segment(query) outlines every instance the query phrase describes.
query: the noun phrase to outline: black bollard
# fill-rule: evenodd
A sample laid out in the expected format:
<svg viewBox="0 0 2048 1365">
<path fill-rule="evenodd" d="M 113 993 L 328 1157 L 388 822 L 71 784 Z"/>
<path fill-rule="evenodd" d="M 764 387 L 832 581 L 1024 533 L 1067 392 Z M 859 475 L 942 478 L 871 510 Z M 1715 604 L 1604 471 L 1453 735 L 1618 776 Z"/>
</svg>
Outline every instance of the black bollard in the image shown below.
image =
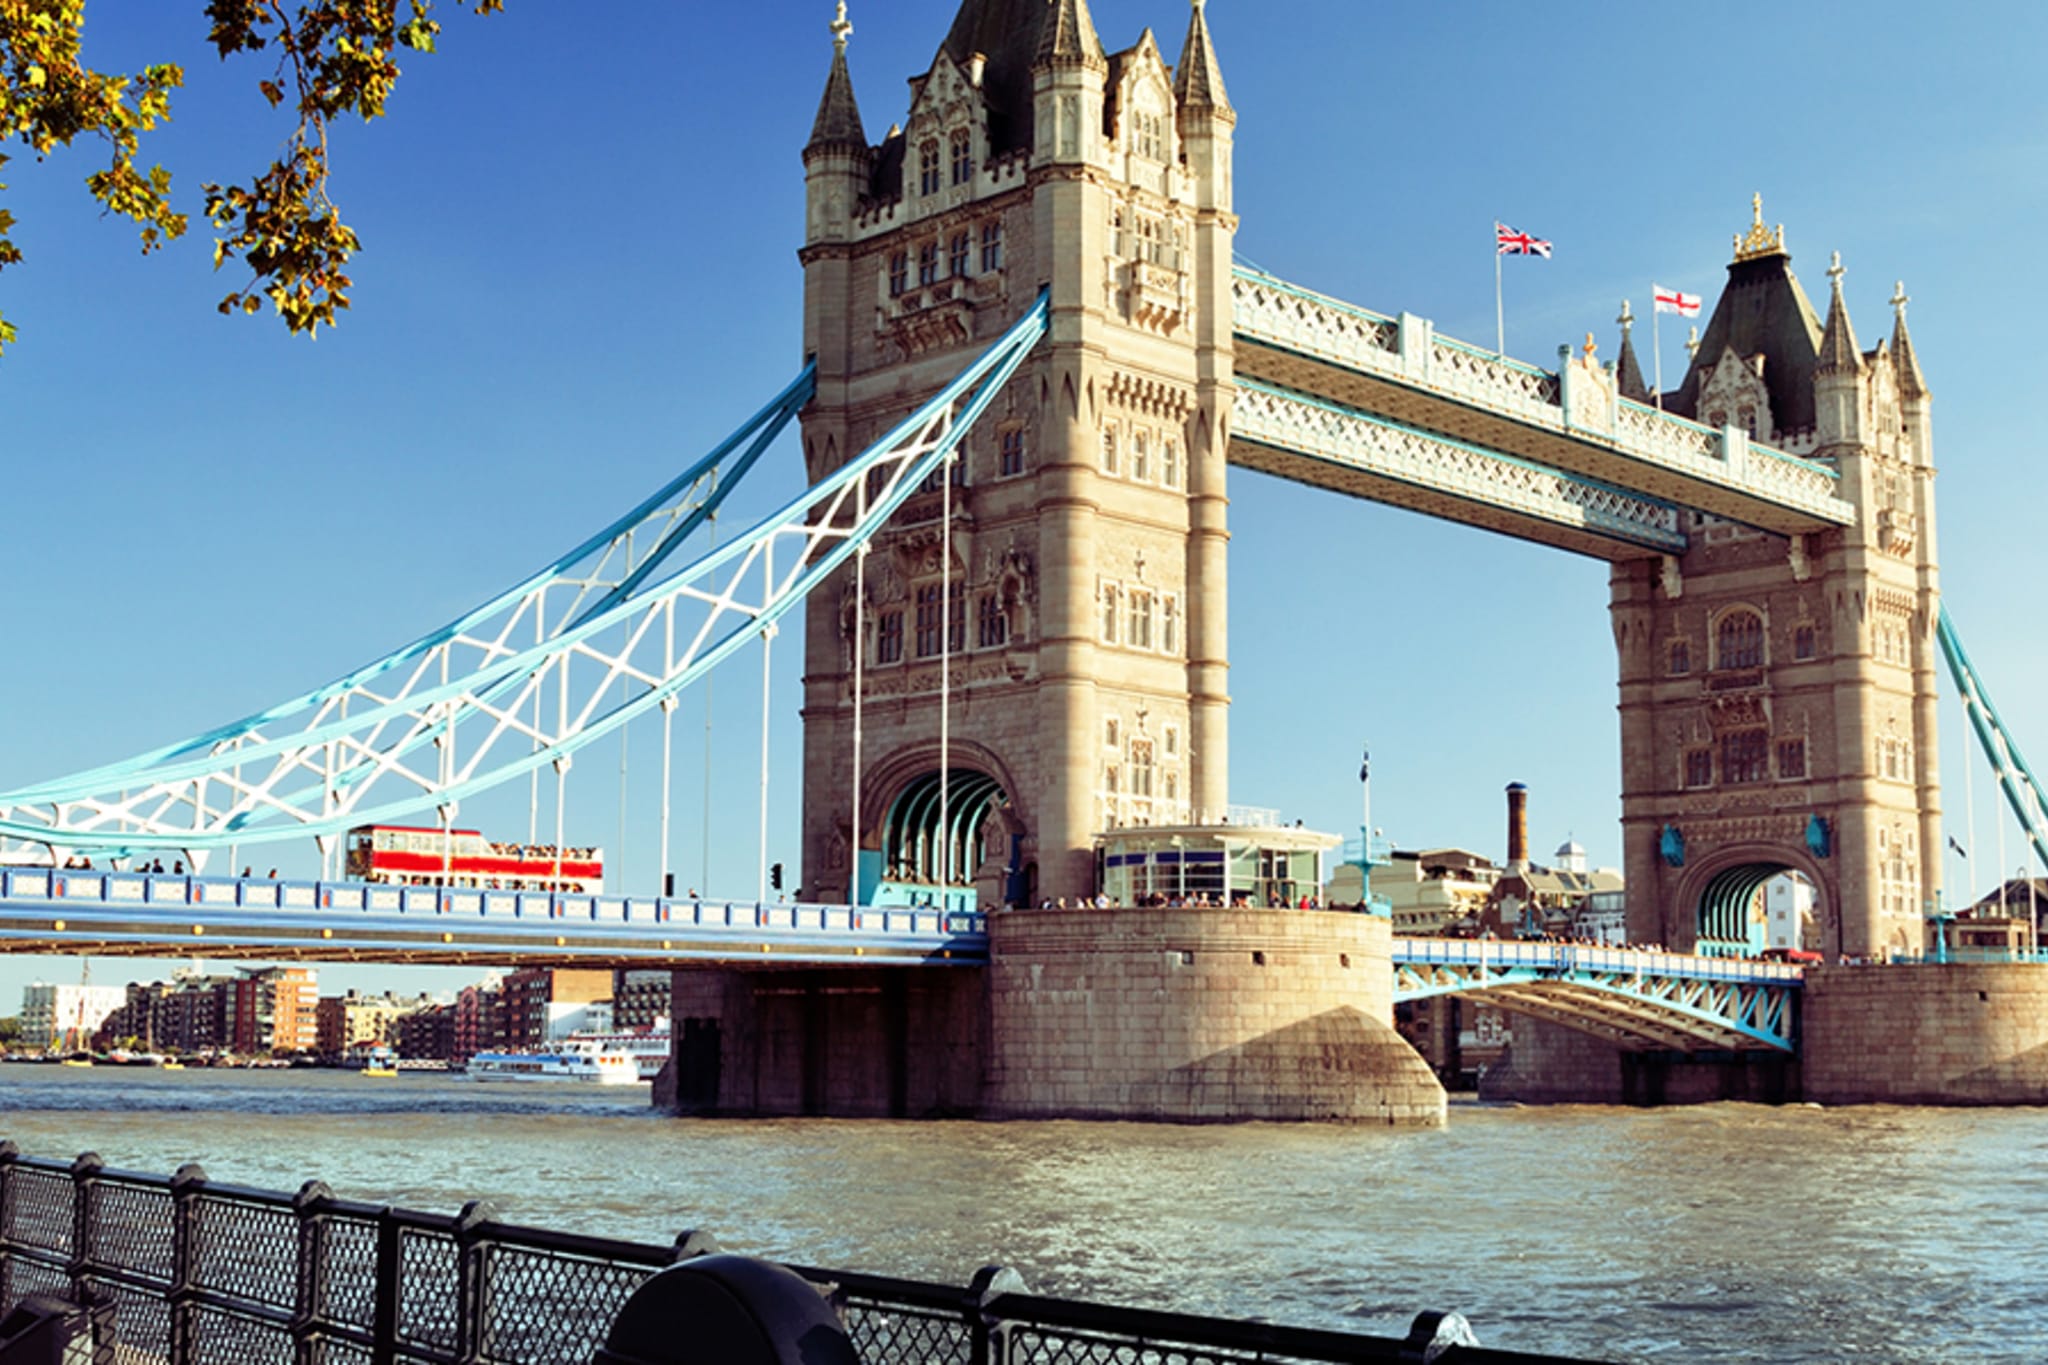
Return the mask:
<svg viewBox="0 0 2048 1365">
<path fill-rule="evenodd" d="M 843 1324 L 816 1287 L 781 1265 L 737 1255 L 713 1254 L 694 1258 L 661 1271 L 638 1288 L 621 1309 L 603 1345 L 593 1354 L 592 1365 L 861 1365 Z"/>
</svg>

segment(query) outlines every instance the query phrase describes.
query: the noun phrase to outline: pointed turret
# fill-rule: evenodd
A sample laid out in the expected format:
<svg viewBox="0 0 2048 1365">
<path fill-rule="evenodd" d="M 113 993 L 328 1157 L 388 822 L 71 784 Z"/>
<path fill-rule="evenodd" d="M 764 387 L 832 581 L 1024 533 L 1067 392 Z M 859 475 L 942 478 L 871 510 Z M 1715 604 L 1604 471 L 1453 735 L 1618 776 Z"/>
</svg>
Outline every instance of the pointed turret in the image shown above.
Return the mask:
<svg viewBox="0 0 2048 1365">
<path fill-rule="evenodd" d="M 1645 382 L 1632 343 L 1632 329 L 1634 317 L 1630 303 L 1624 299 L 1617 321 L 1621 329 L 1621 340 L 1616 368 L 1617 387 L 1621 396 L 1639 402 L 1651 402 L 1652 396 Z"/>
<path fill-rule="evenodd" d="M 1034 67 L 1071 63 L 1090 65 L 1107 71 L 1107 58 L 1094 26 L 1085 0 L 1052 0 L 1041 27 Z"/>
<path fill-rule="evenodd" d="M 1815 378 L 1830 375 L 1859 373 L 1864 365 L 1844 300 L 1841 281 L 1846 272 L 1842 266 L 1839 252 L 1834 252 L 1828 273 L 1831 282 L 1830 305 L 1814 369 Z"/>
<path fill-rule="evenodd" d="M 846 58 L 847 42 L 853 30 L 846 14 L 846 4 L 841 0 L 831 29 L 834 40 L 834 54 L 811 134 L 805 148 L 806 153 L 829 146 L 849 146 L 865 150 L 867 144 Z"/>
<path fill-rule="evenodd" d="M 1894 296 L 1890 301 L 1896 313 L 1891 348 L 1893 362 L 1898 378 L 1898 387 L 1902 398 L 1909 401 L 1931 396 L 1912 344 L 1906 321 L 1906 304 L 1910 301 L 1904 292 L 1903 282 L 1896 282 Z"/>
<path fill-rule="evenodd" d="M 1230 110 L 1230 106 L 1214 51 L 1205 16 L 1205 0 L 1192 0 L 1191 23 L 1175 73 L 1174 90 L 1182 109 Z"/>
<path fill-rule="evenodd" d="M 1664 403 L 1666 410 L 1704 422 L 1710 414 L 1700 408 L 1701 388 L 1729 353 L 1753 366 L 1761 356 L 1760 374 L 1768 396 L 1772 431 L 1758 430 L 1759 439 L 1808 429 L 1815 423 L 1814 368 L 1822 333 L 1821 322 L 1792 271 L 1782 224 L 1774 230 L 1764 225 L 1760 196 L 1752 196 L 1753 219 L 1747 234 L 1737 234 L 1727 283 L 1702 334 L 1686 376 Z"/>
</svg>

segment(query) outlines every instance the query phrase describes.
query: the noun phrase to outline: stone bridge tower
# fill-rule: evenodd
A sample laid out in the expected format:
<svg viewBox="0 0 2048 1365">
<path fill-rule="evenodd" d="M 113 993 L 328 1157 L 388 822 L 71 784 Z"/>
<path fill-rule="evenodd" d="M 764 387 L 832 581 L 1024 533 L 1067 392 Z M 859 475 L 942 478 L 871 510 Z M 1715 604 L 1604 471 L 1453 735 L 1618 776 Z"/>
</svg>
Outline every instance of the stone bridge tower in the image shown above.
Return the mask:
<svg viewBox="0 0 2048 1365">
<path fill-rule="evenodd" d="M 1826 320 L 1818 318 L 1791 270 L 1782 228 L 1766 230 L 1758 203 L 1749 234 L 1738 238 L 1726 285 L 1682 384 L 1663 406 L 1717 429 L 1731 425 L 1782 452 L 1830 467 L 1859 514 L 1853 526 L 1789 539 L 1693 514 L 1690 547 L 1682 558 L 1618 564 L 1611 579 L 1611 614 L 1619 652 L 1625 854 L 1631 935 L 1641 942 L 1760 945 L 1760 887 L 1779 871 L 1797 871 L 1815 885 L 1813 943 L 1831 954 L 1868 955 L 1922 946 L 1924 917 L 1938 892 L 1941 830 L 1936 744 L 1937 576 L 1929 393 L 1906 328 L 1904 291 L 1895 291 L 1892 337 L 1867 351 L 1857 344 L 1835 258 Z M 1641 382 L 1624 340 L 1623 383 Z"/>
<path fill-rule="evenodd" d="M 978 883 L 986 904 L 1012 896 L 1076 896 L 1093 890 L 1092 836 L 1112 824 L 1181 822 L 1223 812 L 1226 797 L 1225 434 L 1231 399 L 1232 113 L 1198 0 L 1176 64 L 1169 66 L 1149 29 L 1123 52 L 1106 52 L 1084 0 L 964 0 L 928 71 L 912 79 L 909 113 L 875 145 L 867 141 L 847 60 L 846 5 L 834 25 L 835 53 L 804 160 L 807 183 L 804 346 L 818 364 L 818 396 L 802 417 L 806 463 L 814 481 L 856 454 L 938 390 L 1049 288 L 1052 330 L 966 444 L 951 489 L 951 565 L 942 561 L 943 491 L 935 484 L 909 501 L 869 556 L 863 607 L 856 613 L 853 571 L 812 597 L 806 620 L 803 888 L 833 898 L 854 886 Z M 854 771 L 854 650 L 863 651 L 861 772 Z M 941 654 L 950 673 L 946 754 L 941 756 Z"/>
</svg>

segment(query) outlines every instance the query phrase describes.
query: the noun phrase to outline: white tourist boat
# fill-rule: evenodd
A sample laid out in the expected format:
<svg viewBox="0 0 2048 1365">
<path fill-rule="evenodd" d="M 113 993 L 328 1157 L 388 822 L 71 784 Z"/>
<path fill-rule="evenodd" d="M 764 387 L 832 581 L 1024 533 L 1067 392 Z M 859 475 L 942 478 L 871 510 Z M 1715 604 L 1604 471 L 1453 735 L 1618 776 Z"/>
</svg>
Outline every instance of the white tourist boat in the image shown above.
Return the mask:
<svg viewBox="0 0 2048 1365">
<path fill-rule="evenodd" d="M 470 1058 L 466 1072 L 471 1079 L 483 1081 L 564 1081 L 603 1084 L 632 1084 L 652 1082 L 669 1056 L 670 1034 L 667 1020 L 662 1019 L 649 1031 L 636 1033 L 575 1033 L 549 1048 L 530 1051 L 477 1053 Z"/>
</svg>

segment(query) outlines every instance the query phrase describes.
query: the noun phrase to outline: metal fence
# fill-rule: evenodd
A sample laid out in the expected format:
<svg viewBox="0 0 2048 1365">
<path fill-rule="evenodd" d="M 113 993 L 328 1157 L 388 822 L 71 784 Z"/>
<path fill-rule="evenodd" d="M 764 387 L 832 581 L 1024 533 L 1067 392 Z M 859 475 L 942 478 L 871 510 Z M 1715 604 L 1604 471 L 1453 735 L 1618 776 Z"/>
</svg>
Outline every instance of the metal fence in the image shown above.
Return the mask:
<svg viewBox="0 0 2048 1365">
<path fill-rule="evenodd" d="M 49 1295 L 101 1309 L 93 1365 L 587 1365 L 629 1295 L 655 1271 L 715 1248 L 707 1237 L 689 1232 L 666 1247 L 500 1224 L 476 1202 L 450 1217 L 338 1199 L 318 1180 L 291 1195 L 211 1182 L 195 1164 L 167 1178 L 110 1169 L 90 1153 L 68 1163 L 22 1156 L 12 1142 L 0 1142 L 0 1316 L 31 1295 Z M 1461 1345 L 1435 1346 L 1438 1314 L 1423 1314 L 1407 1339 L 1377 1337 L 1123 1308 L 1029 1295 L 1015 1273 L 990 1267 L 965 1288 L 792 1266 L 829 1298 L 865 1363 L 893 1365 L 1249 1365 L 1253 1362 L 1439 1362 L 1487 1365 L 1567 1359 Z"/>
</svg>

